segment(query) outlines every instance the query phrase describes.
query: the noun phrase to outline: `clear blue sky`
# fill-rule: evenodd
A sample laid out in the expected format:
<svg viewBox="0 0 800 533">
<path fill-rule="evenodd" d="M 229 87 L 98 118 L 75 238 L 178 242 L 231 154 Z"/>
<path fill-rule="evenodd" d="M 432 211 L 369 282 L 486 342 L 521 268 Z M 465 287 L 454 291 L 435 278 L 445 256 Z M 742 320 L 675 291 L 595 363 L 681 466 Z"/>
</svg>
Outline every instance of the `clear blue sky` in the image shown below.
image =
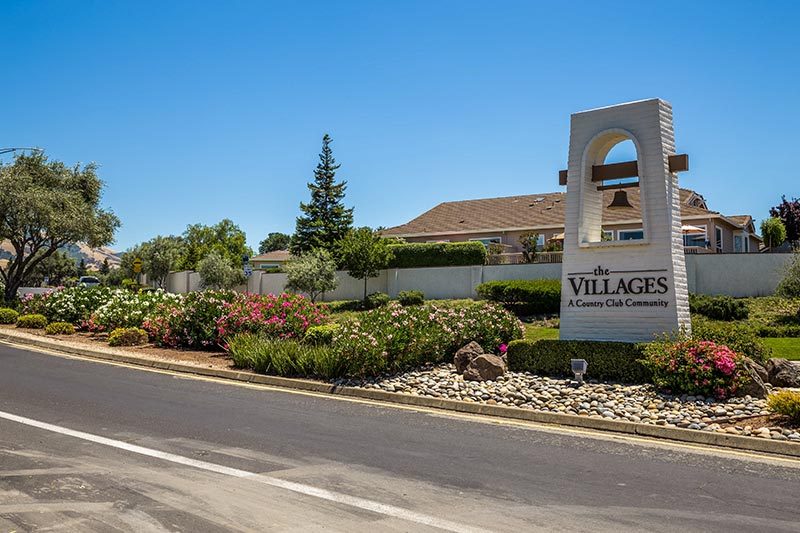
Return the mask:
<svg viewBox="0 0 800 533">
<path fill-rule="evenodd" d="M 705 194 L 711 208 L 728 214 L 751 213 L 760 221 L 783 194 L 800 196 L 800 173 L 796 161 L 800 145 L 800 5 L 796 2 L 482 2 L 452 1 L 279 2 L 3 1 L 0 11 L 0 146 L 37 145 L 67 163 L 97 161 L 107 185 L 104 201 L 123 221 L 115 246 L 119 250 L 158 234 L 179 234 L 191 222 L 213 223 L 227 216 L 244 228 L 253 247 L 270 231 L 292 232 L 299 202 L 305 199 L 323 133 L 330 132 L 357 225 L 388 226 L 402 223 L 442 201 L 558 191 L 557 171 L 566 165 L 570 112 L 656 96 L 673 103 L 678 150 L 690 154 L 692 171 L 681 175 L 681 184 Z"/>
</svg>

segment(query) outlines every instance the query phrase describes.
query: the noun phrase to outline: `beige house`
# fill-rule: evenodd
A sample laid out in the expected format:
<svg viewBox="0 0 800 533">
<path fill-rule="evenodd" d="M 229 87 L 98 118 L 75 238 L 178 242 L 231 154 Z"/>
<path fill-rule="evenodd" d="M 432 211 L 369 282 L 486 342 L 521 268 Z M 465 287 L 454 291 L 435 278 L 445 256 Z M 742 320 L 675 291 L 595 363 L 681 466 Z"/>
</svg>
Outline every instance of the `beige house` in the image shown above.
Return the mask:
<svg viewBox="0 0 800 533">
<path fill-rule="evenodd" d="M 478 240 L 487 245 L 496 244 L 501 246 L 505 254 L 518 254 L 523 250 L 519 240 L 524 233 L 534 232 L 539 234 L 538 248 L 543 249 L 546 245 L 563 241 L 566 193 L 550 193 L 448 202 L 440 204 L 405 224 L 384 230 L 382 235 L 400 237 L 409 242 L 433 242 Z M 680 194 L 685 253 L 735 253 L 758 252 L 762 242 L 756 231 L 752 217 L 748 215 L 726 216 L 709 209 L 703 196 L 690 189 L 681 189 Z M 615 190 L 604 190 L 603 230 L 608 240 L 625 240 L 641 238 L 643 233 L 640 211 L 640 193 L 638 188 L 630 188 L 625 190 L 631 207 L 608 207 L 614 198 Z"/>
<path fill-rule="evenodd" d="M 279 250 L 253 256 L 250 260 L 251 267 L 254 271 L 272 269 L 280 267 L 293 257 L 288 250 Z"/>
</svg>

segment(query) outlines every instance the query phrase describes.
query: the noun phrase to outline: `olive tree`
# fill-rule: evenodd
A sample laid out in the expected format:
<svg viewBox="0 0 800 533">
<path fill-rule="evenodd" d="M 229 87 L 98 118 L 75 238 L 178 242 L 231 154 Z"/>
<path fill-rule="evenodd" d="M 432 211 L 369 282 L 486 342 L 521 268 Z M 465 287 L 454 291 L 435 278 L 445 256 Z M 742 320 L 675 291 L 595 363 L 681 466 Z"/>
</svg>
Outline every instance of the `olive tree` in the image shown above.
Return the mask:
<svg viewBox="0 0 800 533">
<path fill-rule="evenodd" d="M 110 244 L 120 221 L 111 211 L 100 208 L 103 184 L 97 175 L 95 164 L 68 166 L 61 162 L 48 160 L 42 152 L 17 156 L 11 164 L 0 164 L 0 240 L 8 240 L 14 251 L 6 266 L 0 268 L 0 278 L 5 286 L 3 297 L 7 302 L 15 298 L 18 289 L 40 264 L 65 245 L 82 241 L 94 248 Z"/>
<path fill-rule="evenodd" d="M 228 260 L 219 251 L 213 250 L 198 263 L 198 269 L 203 287 L 211 289 L 231 289 L 245 282 L 246 280 L 242 271 L 233 267 Z"/>
<path fill-rule="evenodd" d="M 328 251 L 322 248 L 318 248 L 302 255 L 286 263 L 283 267 L 287 275 L 286 289 L 306 293 L 313 302 L 322 294 L 336 289 L 338 282 L 336 275 L 336 264 Z"/>
<path fill-rule="evenodd" d="M 351 277 L 364 280 L 364 302 L 367 298 L 367 282 L 369 278 L 378 276 L 380 270 L 386 268 L 393 257 L 393 253 L 389 247 L 388 241 L 367 226 L 350 231 L 339 243 L 339 253 L 342 264 Z"/>
</svg>

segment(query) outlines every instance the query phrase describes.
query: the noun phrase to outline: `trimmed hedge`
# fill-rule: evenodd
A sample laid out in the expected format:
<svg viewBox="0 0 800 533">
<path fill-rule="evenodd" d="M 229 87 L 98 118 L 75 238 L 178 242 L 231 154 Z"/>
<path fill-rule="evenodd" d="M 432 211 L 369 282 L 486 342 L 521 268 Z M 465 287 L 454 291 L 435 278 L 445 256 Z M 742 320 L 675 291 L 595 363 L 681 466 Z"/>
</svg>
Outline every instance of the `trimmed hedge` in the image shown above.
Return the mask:
<svg viewBox="0 0 800 533">
<path fill-rule="evenodd" d="M 749 314 L 749 310 L 746 301 L 741 299 L 736 299 L 729 296 L 715 296 L 691 294 L 689 298 L 690 312 L 702 315 L 711 319 L 724 321 L 743 320 L 748 318 Z"/>
<path fill-rule="evenodd" d="M 758 337 L 771 338 L 780 338 L 791 337 L 795 338 L 800 337 L 800 326 L 788 325 L 773 326 L 771 325 L 755 325 L 755 331 Z"/>
<path fill-rule="evenodd" d="M 651 374 L 641 361 L 644 357 L 644 344 L 599 341 L 515 340 L 508 344 L 507 356 L 509 369 L 518 372 L 528 372 L 545 376 L 572 376 L 570 359 L 584 359 L 588 362 L 587 377 L 592 379 L 614 381 L 629 383 L 650 383 Z"/>
<path fill-rule="evenodd" d="M 133 327 L 128 328 L 118 328 L 109 333 L 108 342 L 110 346 L 134 346 L 146 344 L 148 341 L 148 334 L 144 329 Z"/>
<path fill-rule="evenodd" d="M 47 324 L 47 319 L 44 315 L 40 314 L 26 314 L 18 317 L 16 324 L 17 328 L 36 329 L 44 329 Z"/>
<path fill-rule="evenodd" d="M 416 305 L 420 305 L 424 303 L 424 294 L 422 291 L 414 290 L 410 290 L 406 291 L 401 291 L 397 293 L 397 298 L 401 305 L 405 306 Z"/>
<path fill-rule="evenodd" d="M 499 303 L 518 314 L 528 315 L 543 314 L 554 314 L 560 312 L 561 290 L 561 280 L 545 279 L 536 280 L 502 280 L 485 282 L 475 287 L 478 294 L 485 299 Z"/>
<path fill-rule="evenodd" d="M 20 314 L 15 310 L 10 308 L 0 308 L 0 324 L 5 324 L 5 325 L 17 323 L 16 322 Z"/>
<path fill-rule="evenodd" d="M 72 323 L 66 322 L 52 322 L 45 327 L 45 335 L 71 335 L 75 333 L 75 328 Z"/>
<path fill-rule="evenodd" d="M 339 331 L 340 327 L 338 323 L 331 323 L 316 326 L 312 326 L 308 328 L 303 338 L 304 343 L 312 345 L 330 345 L 335 334 Z"/>
<path fill-rule="evenodd" d="M 479 241 L 467 241 L 465 242 L 441 243 L 414 243 L 394 244 L 388 245 L 394 256 L 389 265 L 390 268 L 409 268 L 484 265 L 486 261 L 486 247 Z"/>
</svg>

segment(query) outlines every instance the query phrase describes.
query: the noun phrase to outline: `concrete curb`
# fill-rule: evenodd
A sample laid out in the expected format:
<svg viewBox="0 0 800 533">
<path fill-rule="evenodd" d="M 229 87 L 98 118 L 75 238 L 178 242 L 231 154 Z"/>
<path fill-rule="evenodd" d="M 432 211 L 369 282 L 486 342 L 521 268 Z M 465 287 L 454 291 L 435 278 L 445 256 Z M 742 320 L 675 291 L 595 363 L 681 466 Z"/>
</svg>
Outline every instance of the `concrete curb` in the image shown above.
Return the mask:
<svg viewBox="0 0 800 533">
<path fill-rule="evenodd" d="M 796 443 L 721 433 L 708 432 L 605 419 L 599 419 L 576 415 L 540 412 L 524 409 L 402 394 L 372 389 L 340 386 L 311 380 L 271 376 L 231 370 L 206 368 L 107 352 L 80 347 L 65 345 L 56 340 L 36 339 L 15 335 L 6 331 L 0 331 L 0 339 L 15 344 L 32 346 L 68 354 L 159 369 L 284 388 L 374 400 L 406 405 L 549 424 L 621 433 L 703 445 L 707 445 L 796 457 L 800 457 L 800 444 Z"/>
</svg>

